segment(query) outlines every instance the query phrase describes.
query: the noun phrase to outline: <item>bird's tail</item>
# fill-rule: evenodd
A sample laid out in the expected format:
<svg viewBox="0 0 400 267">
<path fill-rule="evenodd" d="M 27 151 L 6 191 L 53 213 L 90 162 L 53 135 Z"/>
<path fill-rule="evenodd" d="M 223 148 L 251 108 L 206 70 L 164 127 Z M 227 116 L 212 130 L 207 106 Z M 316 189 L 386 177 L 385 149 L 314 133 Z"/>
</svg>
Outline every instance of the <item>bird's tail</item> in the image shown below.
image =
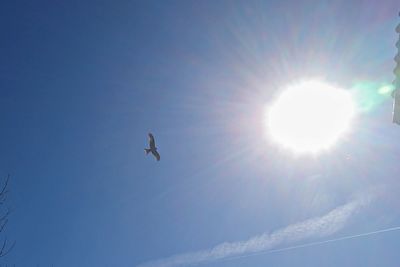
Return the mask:
<svg viewBox="0 0 400 267">
<path fill-rule="evenodd" d="M 144 152 L 145 150 L 146 155 L 151 152 L 151 149 L 146 149 L 145 147 Z"/>
</svg>

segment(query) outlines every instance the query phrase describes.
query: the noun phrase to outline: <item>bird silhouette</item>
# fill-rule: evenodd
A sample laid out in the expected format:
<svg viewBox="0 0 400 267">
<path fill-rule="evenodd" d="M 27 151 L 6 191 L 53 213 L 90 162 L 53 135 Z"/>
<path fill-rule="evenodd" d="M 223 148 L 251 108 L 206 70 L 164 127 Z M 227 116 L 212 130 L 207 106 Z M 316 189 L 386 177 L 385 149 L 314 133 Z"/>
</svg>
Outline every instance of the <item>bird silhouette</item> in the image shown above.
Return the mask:
<svg viewBox="0 0 400 267">
<path fill-rule="evenodd" d="M 149 148 L 145 148 L 146 155 L 151 152 L 157 160 L 158 161 L 160 160 L 160 156 L 157 150 L 157 146 L 156 148 L 155 143 L 154 136 L 151 134 L 153 133 L 148 133 L 149 141 Z"/>
</svg>

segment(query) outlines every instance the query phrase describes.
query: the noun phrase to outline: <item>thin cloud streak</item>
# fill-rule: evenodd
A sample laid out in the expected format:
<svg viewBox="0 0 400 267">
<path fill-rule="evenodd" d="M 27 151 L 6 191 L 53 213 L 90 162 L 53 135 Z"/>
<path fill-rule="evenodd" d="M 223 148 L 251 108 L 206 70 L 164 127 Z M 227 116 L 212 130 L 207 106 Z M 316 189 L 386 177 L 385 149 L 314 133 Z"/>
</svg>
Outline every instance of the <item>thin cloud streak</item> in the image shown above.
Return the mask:
<svg viewBox="0 0 400 267">
<path fill-rule="evenodd" d="M 136 267 L 169 267 L 193 265 L 238 256 L 255 253 L 272 249 L 283 244 L 288 244 L 308 239 L 325 237 L 334 234 L 343 228 L 351 217 L 364 207 L 368 205 L 372 198 L 369 193 L 368 195 L 356 199 L 344 205 L 338 207 L 332 210 L 328 213 L 322 216 L 313 218 L 302 222 L 290 225 L 271 233 L 267 232 L 244 241 L 232 242 L 226 242 L 218 245 L 211 249 L 175 255 L 170 257 L 144 263 Z"/>
<path fill-rule="evenodd" d="M 341 237 L 327 240 L 313 242 L 304 244 L 287 247 L 276 249 L 266 250 L 249 254 L 235 256 L 223 259 L 220 260 L 223 261 L 227 261 L 232 260 L 249 257 L 265 254 L 275 253 L 298 249 L 310 247 L 321 245 L 352 239 L 371 236 L 389 232 L 400 231 L 400 226 L 388 228 L 383 229 L 354 235 L 346 236 Z"/>
</svg>

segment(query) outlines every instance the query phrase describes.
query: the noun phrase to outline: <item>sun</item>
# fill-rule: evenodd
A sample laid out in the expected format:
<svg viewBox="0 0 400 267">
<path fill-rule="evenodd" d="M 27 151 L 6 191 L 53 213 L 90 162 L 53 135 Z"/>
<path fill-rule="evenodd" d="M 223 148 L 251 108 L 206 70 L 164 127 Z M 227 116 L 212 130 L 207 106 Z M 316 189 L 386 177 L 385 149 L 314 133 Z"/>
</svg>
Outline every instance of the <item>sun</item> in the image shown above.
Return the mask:
<svg viewBox="0 0 400 267">
<path fill-rule="evenodd" d="M 281 94 L 273 104 L 267 107 L 266 118 L 266 126 L 268 134 L 273 140 L 287 148 L 299 153 L 317 153 L 332 147 L 349 128 L 355 112 L 355 106 L 350 92 L 330 85 L 320 81 L 305 81 L 290 87 Z"/>
</svg>

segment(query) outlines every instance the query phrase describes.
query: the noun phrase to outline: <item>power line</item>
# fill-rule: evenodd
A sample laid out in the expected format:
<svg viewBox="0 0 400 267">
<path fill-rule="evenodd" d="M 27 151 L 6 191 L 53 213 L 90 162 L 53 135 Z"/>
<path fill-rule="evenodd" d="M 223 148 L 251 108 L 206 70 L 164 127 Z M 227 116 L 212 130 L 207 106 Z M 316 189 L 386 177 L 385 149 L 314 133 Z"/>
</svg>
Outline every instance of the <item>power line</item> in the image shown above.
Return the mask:
<svg viewBox="0 0 400 267">
<path fill-rule="evenodd" d="M 292 250 L 309 247 L 321 245 L 335 242 L 364 237 L 375 235 L 388 232 L 396 231 L 400 230 L 400 226 L 389 228 L 388 228 L 380 230 L 364 233 L 336 238 L 327 240 L 314 242 L 298 245 L 276 249 L 266 250 L 252 253 L 244 255 L 235 256 L 219 260 L 220 261 L 229 261 L 244 258 L 267 254 L 269 254 L 287 251 Z"/>
</svg>

